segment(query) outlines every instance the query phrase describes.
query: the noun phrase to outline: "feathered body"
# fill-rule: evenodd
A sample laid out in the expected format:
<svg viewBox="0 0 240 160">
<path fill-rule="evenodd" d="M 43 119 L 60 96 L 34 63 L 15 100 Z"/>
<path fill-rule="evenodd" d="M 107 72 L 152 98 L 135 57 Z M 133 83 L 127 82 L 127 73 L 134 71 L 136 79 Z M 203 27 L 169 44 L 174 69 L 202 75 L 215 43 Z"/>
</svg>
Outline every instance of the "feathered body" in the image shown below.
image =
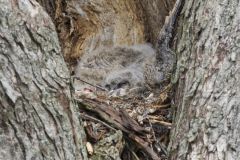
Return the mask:
<svg viewBox="0 0 240 160">
<path fill-rule="evenodd" d="M 162 73 L 157 71 L 156 64 L 156 52 L 151 46 L 146 44 L 141 45 L 127 46 L 121 46 L 106 48 L 99 49 L 89 54 L 85 54 L 81 59 L 78 64 L 75 71 L 77 77 L 79 77 L 83 80 L 95 85 L 99 85 L 109 90 L 115 90 L 120 88 L 135 89 L 139 91 L 148 88 L 154 88 L 162 81 L 163 77 Z M 85 85 L 77 81 L 74 88 L 80 89 Z"/>
</svg>

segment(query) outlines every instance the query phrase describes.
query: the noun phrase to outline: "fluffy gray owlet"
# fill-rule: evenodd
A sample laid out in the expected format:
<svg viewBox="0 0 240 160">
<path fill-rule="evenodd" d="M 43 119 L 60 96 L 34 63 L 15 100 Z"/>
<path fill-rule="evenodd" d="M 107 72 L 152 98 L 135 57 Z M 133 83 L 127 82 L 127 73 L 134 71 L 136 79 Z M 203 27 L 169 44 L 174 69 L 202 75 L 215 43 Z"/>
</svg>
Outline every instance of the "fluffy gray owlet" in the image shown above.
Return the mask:
<svg viewBox="0 0 240 160">
<path fill-rule="evenodd" d="M 156 66 L 156 52 L 151 46 L 146 44 L 141 45 L 127 46 L 120 46 L 108 48 L 104 48 L 96 50 L 88 54 L 83 55 L 76 68 L 75 72 L 75 76 L 79 77 L 83 80 L 95 85 L 98 85 L 103 87 L 110 91 L 111 90 L 116 90 L 120 88 L 123 88 L 131 90 L 143 91 L 143 90 L 155 87 L 158 83 L 162 81 L 163 75 L 157 71 Z M 74 85 L 76 90 L 80 90 L 87 85 L 77 81 Z"/>
</svg>

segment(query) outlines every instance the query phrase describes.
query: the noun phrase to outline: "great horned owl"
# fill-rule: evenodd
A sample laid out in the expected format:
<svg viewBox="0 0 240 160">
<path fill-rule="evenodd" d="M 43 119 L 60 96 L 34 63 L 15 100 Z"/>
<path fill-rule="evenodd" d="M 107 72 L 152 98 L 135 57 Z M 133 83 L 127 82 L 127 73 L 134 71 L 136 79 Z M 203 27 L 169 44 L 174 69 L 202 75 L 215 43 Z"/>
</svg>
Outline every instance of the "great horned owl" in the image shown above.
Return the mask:
<svg viewBox="0 0 240 160">
<path fill-rule="evenodd" d="M 115 90 L 121 88 L 143 90 L 147 88 L 151 88 L 156 87 L 157 84 L 162 81 L 163 77 L 162 73 L 157 71 L 156 64 L 156 52 L 151 46 L 146 44 L 141 45 L 125 46 L 119 46 L 108 48 L 104 48 L 96 50 L 92 53 L 83 55 L 77 66 L 75 71 L 76 77 L 79 77 L 83 80 L 92 84 L 101 86 L 109 90 Z M 85 84 L 78 82 L 74 84 L 77 90 L 83 88 Z"/>
</svg>

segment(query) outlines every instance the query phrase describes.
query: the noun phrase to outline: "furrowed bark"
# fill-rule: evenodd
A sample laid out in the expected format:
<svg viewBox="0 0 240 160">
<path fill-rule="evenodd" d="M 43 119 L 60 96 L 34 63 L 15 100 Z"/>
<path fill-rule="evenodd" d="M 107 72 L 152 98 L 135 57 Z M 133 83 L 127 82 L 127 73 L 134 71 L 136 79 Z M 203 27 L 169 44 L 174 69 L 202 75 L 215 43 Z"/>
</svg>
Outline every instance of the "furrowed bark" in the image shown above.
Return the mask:
<svg viewBox="0 0 240 160">
<path fill-rule="evenodd" d="M 240 48 L 239 44 L 240 40 L 240 4 L 238 0 L 232 0 L 220 1 L 222 0 L 210 1 L 190 0 L 185 3 L 179 24 L 177 35 L 178 39 L 176 43 L 176 48 L 178 59 L 174 82 L 178 79 L 177 90 L 175 97 L 175 104 L 177 108 L 175 122 L 175 126 L 172 131 L 170 149 L 172 151 L 171 156 L 172 160 L 180 159 L 184 160 L 189 159 L 199 159 L 218 160 L 239 159 L 240 155 L 240 116 L 239 112 L 240 106 L 240 61 L 239 56 Z"/>
<path fill-rule="evenodd" d="M 0 95 L 0 159 L 28 159 L 86 159 L 86 153 L 83 141 L 85 137 L 76 104 L 72 100 L 70 89 L 70 76 L 59 47 L 59 43 L 54 26 L 50 18 L 38 3 L 33 0 L 20 0 L 16 1 L 0 0 Z"/>
</svg>

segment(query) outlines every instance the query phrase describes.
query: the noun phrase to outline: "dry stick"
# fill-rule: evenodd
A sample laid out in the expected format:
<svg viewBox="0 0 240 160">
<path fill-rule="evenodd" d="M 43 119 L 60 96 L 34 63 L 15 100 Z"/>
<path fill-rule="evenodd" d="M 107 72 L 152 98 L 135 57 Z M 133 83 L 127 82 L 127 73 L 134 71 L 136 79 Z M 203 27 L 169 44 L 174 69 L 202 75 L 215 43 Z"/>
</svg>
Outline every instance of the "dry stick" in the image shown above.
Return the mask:
<svg viewBox="0 0 240 160">
<path fill-rule="evenodd" d="M 98 122 L 111 129 L 115 131 L 117 131 L 117 130 L 106 123 L 100 120 L 86 114 L 81 114 L 82 117 L 86 119 L 92 120 Z"/>
<path fill-rule="evenodd" d="M 130 148 L 128 144 L 126 146 L 130 151 L 135 158 L 136 160 L 140 160 L 134 151 Z"/>
<path fill-rule="evenodd" d="M 73 79 L 76 79 L 85 83 L 96 88 L 98 88 L 104 91 L 108 91 L 108 90 L 100 86 L 92 84 L 83 80 L 79 77 L 74 76 Z"/>
<path fill-rule="evenodd" d="M 155 142 L 156 140 L 156 138 L 154 130 L 151 122 L 150 121 L 148 117 L 147 119 L 151 128 L 154 140 Z"/>
<path fill-rule="evenodd" d="M 163 118 L 158 116 L 152 115 L 148 115 L 148 118 L 151 119 L 158 120 L 162 121 L 163 119 Z"/>
<path fill-rule="evenodd" d="M 139 146 L 140 148 L 145 149 L 143 150 L 149 154 L 147 155 L 150 155 L 153 160 L 161 160 L 160 156 L 159 158 L 158 156 L 154 151 L 153 149 L 149 147 L 147 142 L 146 142 L 142 139 L 141 138 L 134 135 L 131 135 L 130 133 L 129 138 L 130 138 L 136 142 Z"/>
<path fill-rule="evenodd" d="M 157 123 L 167 127 L 172 127 L 172 123 L 161 120 L 159 117 L 149 115 L 149 118 L 150 122 L 156 124 Z"/>
<path fill-rule="evenodd" d="M 115 125 L 116 128 L 121 130 L 127 133 L 128 133 L 128 130 L 123 126 L 119 123 L 119 117 L 116 113 L 118 113 L 112 108 L 102 108 L 102 105 L 105 105 L 103 104 L 95 104 L 98 103 L 89 99 L 85 98 L 83 102 L 78 100 L 77 101 L 81 104 L 82 104 L 83 109 L 85 109 L 93 112 L 96 113 L 103 119 L 108 123 L 112 125 Z M 109 115 L 108 111 L 111 112 Z M 115 113 L 112 113 L 112 111 L 115 112 Z"/>
<path fill-rule="evenodd" d="M 150 120 L 150 122 L 155 124 L 158 123 L 159 124 L 167 127 L 170 128 L 172 127 L 172 123 L 167 122 L 163 121 L 161 121 L 153 119 L 154 120 Z"/>
<path fill-rule="evenodd" d="M 106 105 L 104 108 L 100 106 L 105 104 L 98 105 L 95 103 L 98 103 L 91 100 L 85 99 L 85 101 L 83 102 L 81 102 L 77 101 L 81 104 L 82 104 L 83 109 L 85 109 L 98 113 L 99 116 L 107 122 L 113 125 L 118 129 L 122 130 L 123 132 L 127 134 L 129 138 L 130 138 L 139 145 L 139 147 L 145 151 L 153 160 L 160 160 L 160 159 L 153 149 L 149 147 L 147 142 L 146 142 L 141 138 L 134 134 L 134 132 L 135 132 L 139 132 L 137 131 L 138 130 L 134 131 L 134 128 L 131 128 L 130 132 L 128 129 L 129 126 L 125 126 L 125 125 L 121 123 L 121 118 L 120 121 L 118 119 L 120 115 L 119 114 L 124 114 L 121 112 L 118 114 L 118 112 L 114 109 L 113 108 L 110 116 L 108 113 L 107 113 L 110 108 L 109 109 Z M 118 117 L 115 117 L 116 116 Z"/>
<path fill-rule="evenodd" d="M 159 110 L 170 108 L 171 104 L 169 102 L 168 104 L 162 105 L 154 105 L 153 108 L 157 110 L 155 112 Z"/>
<path fill-rule="evenodd" d="M 149 118 L 148 119 L 149 123 L 152 130 L 153 138 L 154 136 L 154 141 L 157 142 L 157 141 L 154 130 L 153 129 L 152 124 Z M 165 149 L 161 144 L 160 142 L 160 146 L 165 155 L 167 155 L 167 151 Z"/>
<path fill-rule="evenodd" d="M 130 149 L 131 152 L 136 159 L 136 160 L 140 160 L 134 151 Z"/>
</svg>

